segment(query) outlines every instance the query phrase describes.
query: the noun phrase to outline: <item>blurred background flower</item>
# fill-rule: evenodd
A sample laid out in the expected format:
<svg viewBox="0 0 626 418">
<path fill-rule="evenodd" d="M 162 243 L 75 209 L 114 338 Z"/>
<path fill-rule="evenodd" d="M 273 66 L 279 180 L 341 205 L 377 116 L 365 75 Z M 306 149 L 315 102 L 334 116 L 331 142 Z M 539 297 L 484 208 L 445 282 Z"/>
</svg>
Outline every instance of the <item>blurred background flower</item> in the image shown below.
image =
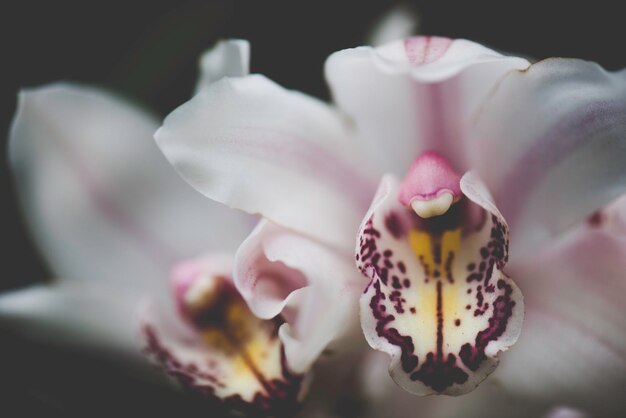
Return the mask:
<svg viewBox="0 0 626 418">
<path fill-rule="evenodd" d="M 328 97 L 322 69 L 325 58 L 333 51 L 365 43 L 368 31 L 396 1 L 364 2 L 349 1 L 322 3 L 217 1 L 132 5 L 69 3 L 12 5 L 4 14 L 11 19 L 2 28 L 5 46 L 1 123 L 5 133 L 15 109 L 17 88 L 39 85 L 58 80 L 74 80 L 102 86 L 116 92 L 161 116 L 166 114 L 188 98 L 193 91 L 197 77 L 197 61 L 200 53 L 221 37 L 247 38 L 253 45 L 252 71 L 263 73 L 282 85 L 324 98 Z M 97 411 L 102 414 L 118 414 L 124 404 L 124 414 L 137 413 L 156 415 L 175 413 L 186 416 L 206 414 L 192 399 L 178 397 L 162 387 L 148 385 L 115 356 L 95 360 L 91 354 L 29 344 L 27 337 L 4 330 L 0 332 L 0 390 L 4 408 L 19 408 L 23 415 L 72 416 Z M 626 34 L 620 14 L 595 2 L 594 7 L 569 5 L 566 10 L 553 5 L 534 8 L 527 3 L 503 4 L 483 10 L 474 2 L 466 4 L 442 1 L 411 2 L 420 15 L 420 32 L 472 39 L 492 47 L 523 54 L 539 59 L 550 56 L 574 56 L 598 62 L 609 69 L 626 67 L 626 57 L 616 45 Z M 7 168 L 3 164 L 2 191 L 5 200 L 3 218 L 5 267 L 0 290 L 6 290 L 45 280 L 51 277 L 29 238 L 18 208 Z M 555 416 L 570 416 L 568 410 L 558 410 Z"/>
</svg>

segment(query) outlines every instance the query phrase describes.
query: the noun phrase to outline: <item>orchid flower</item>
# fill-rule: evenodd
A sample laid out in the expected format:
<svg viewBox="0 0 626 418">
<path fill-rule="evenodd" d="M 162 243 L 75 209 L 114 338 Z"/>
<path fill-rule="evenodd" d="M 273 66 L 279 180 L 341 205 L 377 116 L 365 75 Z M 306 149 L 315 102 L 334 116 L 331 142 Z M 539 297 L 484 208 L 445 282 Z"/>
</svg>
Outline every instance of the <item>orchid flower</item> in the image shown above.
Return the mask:
<svg viewBox="0 0 626 418">
<path fill-rule="evenodd" d="M 156 126 L 118 100 L 84 88 L 57 86 L 24 95 L 12 131 L 12 155 L 32 229 L 56 274 L 68 278 L 51 288 L 30 289 L 0 298 L 0 313 L 47 331 L 79 328 L 108 342 L 122 327 L 101 324 L 102 313 L 121 301 L 115 295 L 123 288 L 124 309 L 114 306 L 115 313 L 125 319 L 140 305 L 138 318 L 147 355 L 187 388 L 248 413 L 290 414 L 309 389 L 316 400 L 314 364 L 348 365 L 371 401 L 364 415 L 400 416 L 417 407 L 434 417 L 578 413 L 577 409 L 602 414 L 619 406 L 625 375 L 626 323 L 619 301 L 625 290 L 621 263 L 624 258 L 623 144 L 626 73 L 607 73 L 596 65 L 578 60 L 552 59 L 532 64 L 523 58 L 504 56 L 477 43 L 423 36 L 333 53 L 325 66 L 335 105 L 285 89 L 261 75 L 248 75 L 248 45 L 239 41 L 223 42 L 202 59 L 203 73 L 196 95 L 167 117 L 154 136 L 162 152 L 182 178 L 201 193 L 195 194 L 169 171 L 148 140 Z M 392 358 L 382 358 L 360 345 L 358 321 L 368 345 Z M 243 239 L 252 223 L 239 211 L 261 216 L 258 225 Z M 406 393 L 465 395 L 422 399 Z M 518 342 L 496 370 L 499 354 Z M 234 210 L 219 209 L 210 200 Z"/>
<path fill-rule="evenodd" d="M 163 157 L 151 139 L 158 126 L 155 118 L 116 97 L 92 88 L 68 84 L 57 84 L 21 92 L 10 140 L 11 160 L 31 230 L 54 273 L 61 279 L 49 286 L 38 286 L 0 296 L 0 319 L 36 337 L 50 341 L 138 354 L 140 349 L 184 386 L 230 408 L 253 413 L 286 413 L 296 407 L 306 390 L 311 367 L 322 353 L 347 338 L 347 353 L 355 346 L 349 338 L 358 337 L 357 296 L 360 291 L 360 279 L 349 257 L 340 257 L 318 243 L 263 219 L 253 230 L 255 218 L 213 203 L 184 183 Z M 202 56 L 199 90 L 226 75 L 239 76 L 247 74 L 248 43 L 235 40 L 222 42 Z M 317 310 L 322 299 L 328 308 L 322 314 Z M 235 288 L 233 277 L 242 281 L 241 292 Z"/>
<path fill-rule="evenodd" d="M 625 375 L 620 354 L 626 347 L 624 322 L 618 295 L 625 290 L 621 270 L 622 239 L 613 224 L 623 216 L 620 202 L 608 206 L 624 192 L 623 108 L 626 97 L 625 72 L 609 73 L 594 64 L 574 59 L 552 59 L 533 64 L 522 58 L 505 56 L 470 41 L 431 37 L 414 37 L 382 45 L 338 51 L 326 61 L 326 73 L 337 108 L 280 87 L 260 74 L 221 80 L 206 88 L 167 117 L 155 137 L 164 154 L 185 180 L 206 196 L 236 209 L 261 214 L 274 224 L 315 240 L 340 255 L 352 250 L 356 231 L 356 264 L 369 280 L 363 281 L 360 303 L 361 328 L 370 346 L 391 356 L 389 371 L 394 382 L 413 394 L 467 394 L 496 369 L 499 353 L 510 348 L 522 334 L 519 346 L 506 356 L 496 379 L 501 392 L 537 400 L 544 413 L 551 402 L 591 410 L 618 405 Z M 292 287 L 274 281 L 275 290 L 269 295 L 237 274 L 234 281 L 252 308 L 290 299 Z M 477 391 L 448 405 L 468 405 L 489 389 Z M 377 194 L 372 195 L 369 180 L 374 175 L 381 179 Z M 362 201 L 369 195 L 372 201 L 368 211 Z"/>
</svg>

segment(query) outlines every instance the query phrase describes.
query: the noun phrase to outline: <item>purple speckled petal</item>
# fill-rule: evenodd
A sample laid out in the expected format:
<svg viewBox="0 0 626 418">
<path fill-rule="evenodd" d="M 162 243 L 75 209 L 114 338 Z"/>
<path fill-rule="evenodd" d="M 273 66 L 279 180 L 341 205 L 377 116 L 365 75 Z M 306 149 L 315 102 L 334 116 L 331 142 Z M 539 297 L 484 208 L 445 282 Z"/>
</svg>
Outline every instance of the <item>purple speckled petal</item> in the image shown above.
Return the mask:
<svg viewBox="0 0 626 418">
<path fill-rule="evenodd" d="M 142 332 L 145 343 L 145 353 L 185 388 L 222 404 L 228 408 L 260 416 L 294 413 L 304 392 L 304 375 L 292 373 L 287 366 L 284 347 L 278 336 L 278 330 L 282 322 L 280 316 L 270 320 L 259 319 L 252 314 L 232 283 L 232 259 L 219 256 L 211 256 L 188 262 L 175 269 L 172 275 L 173 292 L 182 319 L 167 315 L 156 305 L 147 305 L 141 314 Z"/>
<path fill-rule="evenodd" d="M 472 390 L 496 368 L 498 353 L 507 349 L 517 340 L 523 319 L 523 302 L 521 293 L 515 284 L 501 272 L 507 261 L 508 227 L 495 207 L 482 183 L 470 172 L 461 178 L 461 187 L 464 197 L 443 215 L 424 220 L 398 202 L 398 180 L 392 176 L 385 177 L 359 231 L 356 260 L 358 268 L 372 279 L 361 298 L 361 323 L 367 341 L 374 348 L 391 355 L 390 374 L 398 384 L 409 392 L 421 395 L 439 393 L 458 395 Z"/>
</svg>

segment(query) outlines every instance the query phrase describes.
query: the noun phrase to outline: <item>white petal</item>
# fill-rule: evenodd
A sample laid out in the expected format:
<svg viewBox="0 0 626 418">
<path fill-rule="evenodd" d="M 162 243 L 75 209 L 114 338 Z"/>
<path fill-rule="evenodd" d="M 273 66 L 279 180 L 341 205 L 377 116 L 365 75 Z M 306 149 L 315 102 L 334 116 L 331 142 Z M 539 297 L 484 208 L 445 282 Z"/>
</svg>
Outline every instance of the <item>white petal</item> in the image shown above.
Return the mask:
<svg viewBox="0 0 626 418">
<path fill-rule="evenodd" d="M 250 46 L 247 40 L 233 39 L 226 39 L 218 42 L 214 47 L 203 53 L 200 59 L 200 74 L 198 82 L 196 86 L 196 93 L 203 88 L 224 77 L 239 77 L 248 75 L 249 71 L 250 51 Z"/>
<path fill-rule="evenodd" d="M 12 328 L 31 340 L 89 349 L 98 351 L 117 350 L 133 357 L 137 360 L 142 359 L 139 354 L 140 342 L 136 335 L 135 318 L 135 310 L 138 298 L 136 294 L 127 290 L 122 291 L 113 287 L 88 281 L 78 282 L 67 281 L 48 286 L 43 285 L 7 292 L 0 295 L 0 323 L 5 327 Z"/>
<path fill-rule="evenodd" d="M 581 411 L 566 407 L 558 407 L 550 411 L 546 418 L 589 418 L 588 415 Z"/>
<path fill-rule="evenodd" d="M 626 190 L 626 71 L 610 73 L 593 63 L 567 59 L 549 59 L 533 65 L 528 70 L 511 73 L 505 78 L 479 112 L 472 133 L 473 166 L 481 173 L 511 228 L 512 261 L 538 253 L 554 238 L 618 196 Z"/>
<path fill-rule="evenodd" d="M 264 221 L 255 230 L 238 251 L 234 277 L 236 286 L 254 313 L 266 319 L 281 313 L 288 323 L 281 326 L 279 334 L 284 344 L 288 363 L 296 373 L 308 370 L 321 353 L 332 343 L 341 348 L 342 340 L 348 340 L 358 332 L 358 319 L 357 300 L 365 284 L 352 265 L 352 257 L 339 254 L 314 241 Z"/>
<path fill-rule="evenodd" d="M 347 127 L 334 110 L 323 103 L 299 93 L 285 90 L 262 76 L 255 75 L 242 78 L 221 80 L 203 91 L 169 115 L 155 137 L 166 156 L 182 176 L 196 188 L 210 198 L 250 213 L 259 213 L 278 224 L 346 248 L 351 247 L 359 219 L 369 200 L 372 184 Z"/>
<path fill-rule="evenodd" d="M 465 156 L 466 125 L 472 112 L 487 93 L 506 72 L 515 69 L 525 68 L 529 63 L 524 59 L 504 56 L 473 42 L 433 37 L 417 37 L 395 41 L 377 48 L 362 47 L 340 51 L 333 54 L 327 59 L 325 72 L 337 105 L 355 120 L 359 136 L 368 155 L 380 164 L 379 174 L 387 172 L 402 176 L 414 158 L 422 152 L 429 149 L 437 151 L 451 160 L 457 171 L 464 171 L 468 168 Z"/>
<path fill-rule="evenodd" d="M 614 230 L 611 222 L 598 224 L 583 225 L 563 238 L 557 245 L 522 266 L 520 262 L 507 272 L 516 277 L 523 286 L 527 311 L 524 329 L 518 342 L 498 371 L 500 381 L 516 394 L 588 411 L 593 416 L 618 416 L 624 409 L 623 389 L 626 385 L 626 309 L 623 304 L 626 293 L 626 281 L 623 276 L 626 269 L 626 235 Z M 621 212 L 626 211 L 622 201 Z"/>
<path fill-rule="evenodd" d="M 370 44 L 374 46 L 382 45 L 395 40 L 405 38 L 415 34 L 418 30 L 419 20 L 414 11 L 405 4 L 394 7 L 390 10 L 378 21 L 369 37 Z"/>
<path fill-rule="evenodd" d="M 164 278 L 174 261 L 204 250 L 235 248 L 250 227 L 249 222 L 209 201 L 189 187 L 171 168 L 154 144 L 152 136 L 158 125 L 152 117 L 120 99 L 95 89 L 65 84 L 56 84 L 20 93 L 18 112 L 12 126 L 10 142 L 10 157 L 22 203 L 28 215 L 29 226 L 48 262 L 58 277 L 70 280 L 90 280 L 117 281 L 127 287 L 135 283 L 153 283 L 154 279 Z"/>
</svg>

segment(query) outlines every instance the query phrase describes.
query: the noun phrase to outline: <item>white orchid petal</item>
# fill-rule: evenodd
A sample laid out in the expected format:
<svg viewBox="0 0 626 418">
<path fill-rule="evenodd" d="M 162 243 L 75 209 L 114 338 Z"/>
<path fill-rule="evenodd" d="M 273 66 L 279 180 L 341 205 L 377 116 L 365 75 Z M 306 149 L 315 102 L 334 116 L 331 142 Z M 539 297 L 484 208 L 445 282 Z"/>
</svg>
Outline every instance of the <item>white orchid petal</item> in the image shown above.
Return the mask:
<svg viewBox="0 0 626 418">
<path fill-rule="evenodd" d="M 345 248 L 351 247 L 359 216 L 367 205 L 372 189 L 371 180 L 366 174 L 356 146 L 352 142 L 348 128 L 332 108 L 319 101 L 299 93 L 285 90 L 262 76 L 255 75 L 236 79 L 224 79 L 212 85 L 170 114 L 155 137 L 165 155 L 184 178 L 206 196 L 235 208 L 252 213 L 259 213 L 281 225 Z"/>
<path fill-rule="evenodd" d="M 235 248 L 252 224 L 239 214 L 233 214 L 199 195 L 176 175 L 154 144 L 152 136 L 158 125 L 152 117 L 120 99 L 96 89 L 66 84 L 56 84 L 20 93 L 18 112 L 11 127 L 10 156 L 23 206 L 28 216 L 29 226 L 46 258 L 58 277 L 69 280 L 117 281 L 125 286 L 141 283 L 148 284 L 163 278 L 174 260 L 212 248 Z"/>
<path fill-rule="evenodd" d="M 123 292 L 105 283 L 65 281 L 52 285 L 41 285 L 7 292 L 0 295 L 0 321 L 3 327 L 14 329 L 31 340 L 49 343 L 67 345 L 99 351 L 105 353 L 109 350 L 114 350 L 139 360 L 139 344 L 134 323 L 137 294 L 127 289 Z"/>
<path fill-rule="evenodd" d="M 250 46 L 248 41 L 239 39 L 226 39 L 218 42 L 215 46 L 204 53 L 200 59 L 200 74 L 198 82 L 196 86 L 196 93 L 203 88 L 224 77 L 241 77 L 249 74 L 250 56 Z"/>
<path fill-rule="evenodd" d="M 358 268 L 372 279 L 361 298 L 361 325 L 369 345 L 392 356 L 389 371 L 394 381 L 409 392 L 422 395 L 436 393 L 459 395 L 471 391 L 497 367 L 497 355 L 514 344 L 520 332 L 523 318 L 523 301 L 519 288 L 501 272 L 507 261 L 507 226 L 474 173 L 468 173 L 460 181 L 461 190 L 468 199 L 460 200 L 443 215 L 424 220 L 398 201 L 399 182 L 392 176 L 385 176 L 360 229 L 356 256 Z"/>
<path fill-rule="evenodd" d="M 415 37 L 395 41 L 377 48 L 363 47 L 335 52 L 326 61 L 325 72 L 335 100 L 339 107 L 355 120 L 362 146 L 371 158 L 379 164 L 379 174 L 387 172 L 399 175 L 404 173 L 415 156 L 428 149 L 437 151 L 451 159 L 456 169 L 462 171 L 469 167 L 465 156 L 466 126 L 470 117 L 480 102 L 507 71 L 528 67 L 528 62 L 520 58 L 504 56 L 480 45 L 469 41 L 432 37 Z"/>
<path fill-rule="evenodd" d="M 552 409 L 546 416 L 546 418 L 589 418 L 589 415 L 581 411 L 567 407 L 561 407 L 563 406 Z"/>
<path fill-rule="evenodd" d="M 351 257 L 340 255 L 319 243 L 263 220 L 238 251 L 235 273 L 235 284 L 255 314 L 265 318 L 280 312 L 287 322 L 281 327 L 279 335 L 284 343 L 288 364 L 296 372 L 306 371 L 331 344 L 339 345 L 358 330 L 357 319 L 358 312 L 356 304 L 364 282 L 354 270 Z"/>
<path fill-rule="evenodd" d="M 402 5 L 394 7 L 390 10 L 378 21 L 369 37 L 369 44 L 376 46 L 382 45 L 395 40 L 406 38 L 418 32 L 419 20 L 415 12 L 403 3 Z"/>
<path fill-rule="evenodd" d="M 525 327 L 518 342 L 498 371 L 502 383 L 520 395 L 581 409 L 590 412 L 592 416 L 616 416 L 624 409 L 623 390 L 626 385 L 626 315 L 623 301 L 626 296 L 626 281 L 623 276 L 626 269 L 626 236 L 623 231 L 615 230 L 611 222 L 599 224 L 583 225 L 563 238 L 549 250 L 534 258 L 532 263 L 512 265 L 508 273 L 523 279 L 525 299 L 527 310 Z M 626 210 L 623 199 L 618 208 L 623 214 Z"/>
<path fill-rule="evenodd" d="M 242 244 L 237 251 L 234 275 L 234 280 L 238 289 L 254 314 L 261 318 L 270 319 L 280 314 L 286 306 L 296 304 L 294 300 L 300 290 L 309 285 L 308 280 L 299 270 L 290 268 L 281 262 L 268 259 L 265 248 L 265 242 L 272 240 L 276 236 L 285 235 L 286 231 L 270 224 L 266 220 L 262 220 Z"/>
<path fill-rule="evenodd" d="M 626 191 L 626 139 L 626 71 L 610 73 L 593 63 L 568 59 L 549 59 L 533 65 L 526 71 L 514 72 L 505 77 L 478 113 L 472 135 L 473 164 L 481 174 L 511 227 L 513 261 L 541 252 L 550 241 Z"/>
</svg>

